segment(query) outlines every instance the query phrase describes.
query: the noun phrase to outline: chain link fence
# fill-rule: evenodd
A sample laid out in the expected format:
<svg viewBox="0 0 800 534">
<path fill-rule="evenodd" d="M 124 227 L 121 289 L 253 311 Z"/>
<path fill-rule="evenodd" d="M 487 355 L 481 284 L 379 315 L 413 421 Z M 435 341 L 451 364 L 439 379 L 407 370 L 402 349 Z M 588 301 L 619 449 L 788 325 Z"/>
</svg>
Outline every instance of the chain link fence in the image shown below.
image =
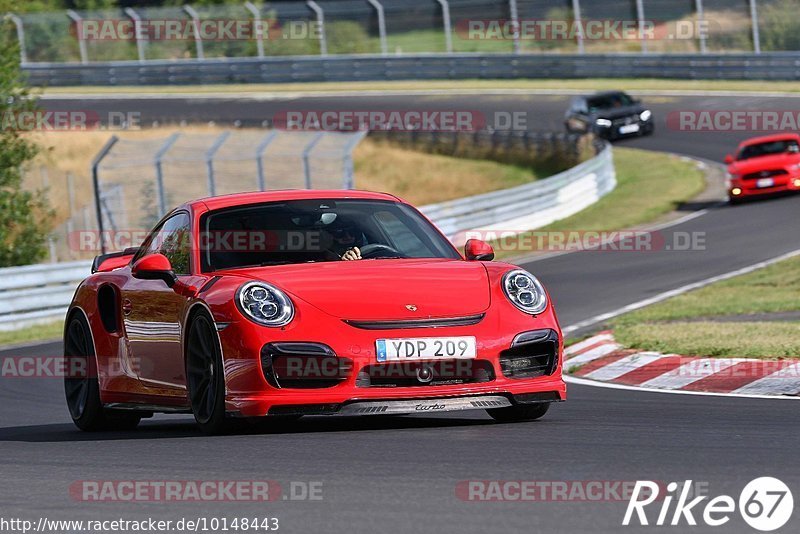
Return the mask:
<svg viewBox="0 0 800 534">
<path fill-rule="evenodd" d="M 257 4 L 248 2 L 204 6 L 150 7 L 52 13 L 6 14 L 7 29 L 15 31 L 20 41 L 23 64 L 137 60 L 143 62 L 153 60 L 361 54 L 406 55 L 449 52 L 588 53 L 638 52 L 673 53 L 800 51 L 800 19 L 796 18 L 797 0 L 469 0 L 300 0 Z"/>
<path fill-rule="evenodd" d="M 197 198 L 251 191 L 283 189 L 354 189 L 353 151 L 368 132 L 291 132 L 275 130 L 225 130 L 220 133 L 190 133 L 180 132 L 149 139 L 120 139 L 113 135 L 96 157 L 91 170 L 95 187 L 93 192 L 81 190 L 80 184 L 92 183 L 85 175 L 78 180 L 71 173 L 59 173 L 45 167 L 27 169 L 26 181 L 29 187 L 44 191 L 46 199 L 58 209 L 56 215 L 62 222 L 50 233 L 49 260 L 53 262 L 90 258 L 104 250 L 115 250 L 138 245 L 145 234 L 163 215 L 180 203 Z"/>
</svg>

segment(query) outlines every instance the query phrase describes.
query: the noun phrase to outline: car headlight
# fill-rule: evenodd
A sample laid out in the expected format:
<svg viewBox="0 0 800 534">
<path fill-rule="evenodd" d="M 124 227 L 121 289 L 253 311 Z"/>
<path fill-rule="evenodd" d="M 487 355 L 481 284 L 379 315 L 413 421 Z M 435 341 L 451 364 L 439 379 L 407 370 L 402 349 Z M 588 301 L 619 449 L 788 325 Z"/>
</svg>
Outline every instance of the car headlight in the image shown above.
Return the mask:
<svg viewBox="0 0 800 534">
<path fill-rule="evenodd" d="M 504 292 L 508 298 L 517 308 L 526 313 L 536 315 L 541 313 L 547 308 L 547 296 L 543 287 L 536 277 L 523 270 L 519 269 L 506 273 L 503 278 L 503 288 Z"/>
<path fill-rule="evenodd" d="M 612 125 L 612 121 L 608 119 L 607 119 L 599 118 L 601 119 L 596 119 L 595 123 L 597 126 L 604 127 L 609 127 Z"/>
<path fill-rule="evenodd" d="M 294 307 L 287 295 L 275 287 L 263 282 L 249 282 L 242 285 L 238 290 L 236 296 L 236 303 L 242 313 L 250 319 L 259 324 L 271 327 L 281 327 L 291 322 L 294 316 Z"/>
<path fill-rule="evenodd" d="M 639 117 L 641 121 L 649 121 L 652 115 L 651 111 L 649 110 L 644 110 L 640 115 Z"/>
</svg>

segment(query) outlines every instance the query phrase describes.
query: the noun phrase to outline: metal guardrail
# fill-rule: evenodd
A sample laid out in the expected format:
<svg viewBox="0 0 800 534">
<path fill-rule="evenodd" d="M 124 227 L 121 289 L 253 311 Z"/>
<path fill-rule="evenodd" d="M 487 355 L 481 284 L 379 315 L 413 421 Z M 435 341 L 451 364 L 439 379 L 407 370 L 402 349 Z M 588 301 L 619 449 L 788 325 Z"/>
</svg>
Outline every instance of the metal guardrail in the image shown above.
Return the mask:
<svg viewBox="0 0 800 534">
<path fill-rule="evenodd" d="M 758 54 L 589 54 L 583 55 L 551 54 L 422 54 L 414 56 L 348 55 L 320 57 L 311 56 L 299 57 L 229 58 L 195 60 L 135 62 L 125 61 L 85 64 L 28 64 L 22 68 L 32 84 L 50 86 L 94 85 L 99 86 L 171 85 L 241 83 L 270 83 L 379 80 L 486 79 L 531 79 L 609 77 L 624 78 L 646 77 L 655 78 L 743 80 L 800 80 L 800 52 L 775 52 Z"/>
<path fill-rule="evenodd" d="M 527 185 L 422 207 L 422 211 L 457 245 L 462 245 L 467 231 L 476 230 L 482 233 L 493 232 L 504 233 L 531 230 L 569 216 L 592 204 L 615 188 L 616 180 L 611 147 L 607 145 L 597 156 L 559 174 Z M 78 283 L 90 273 L 90 262 L 78 261 L 68 263 L 46 264 L 0 269 L 0 331 L 7 331 L 63 318 Z"/>
<path fill-rule="evenodd" d="M 551 177 L 521 186 L 422 207 L 421 211 L 428 217 L 458 246 L 462 246 L 468 237 L 467 232 L 478 232 L 483 236 L 494 233 L 498 237 L 536 229 L 579 212 L 597 201 L 616 187 L 616 176 L 611 145 L 607 144 L 599 154 L 575 167 Z"/>
<path fill-rule="evenodd" d="M 73 297 L 76 287 L 90 272 L 91 262 L 81 261 L 65 263 L 33 265 L 0 269 L 0 331 L 8 331 L 56 320 L 63 318 L 67 308 Z"/>
</svg>

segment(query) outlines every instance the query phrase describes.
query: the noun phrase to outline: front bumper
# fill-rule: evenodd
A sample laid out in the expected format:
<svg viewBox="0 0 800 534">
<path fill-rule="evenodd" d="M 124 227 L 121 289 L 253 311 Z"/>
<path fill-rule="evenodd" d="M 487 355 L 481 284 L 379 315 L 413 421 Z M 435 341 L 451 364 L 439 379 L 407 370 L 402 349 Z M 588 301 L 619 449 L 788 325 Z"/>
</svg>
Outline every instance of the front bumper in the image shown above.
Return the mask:
<svg viewBox="0 0 800 534">
<path fill-rule="evenodd" d="M 654 130 L 654 123 L 652 117 L 649 121 L 633 120 L 629 122 L 621 121 L 614 121 L 611 126 L 603 126 L 595 124 L 593 128 L 594 133 L 599 137 L 606 139 L 618 139 L 628 137 L 632 137 L 651 134 Z M 623 133 L 621 129 L 633 125 L 638 125 L 638 130 Z"/>
<path fill-rule="evenodd" d="M 489 310 L 479 324 L 438 328 L 417 328 L 401 330 L 366 330 L 354 327 L 307 307 L 301 312 L 306 316 L 296 318 L 292 327 L 284 329 L 267 329 L 245 321 L 232 322 L 220 332 L 226 379 L 226 411 L 233 415 L 249 417 L 284 414 L 331 415 L 361 415 L 371 413 L 417 413 L 498 407 L 491 403 L 498 402 L 508 406 L 525 402 L 553 402 L 566 400 L 566 386 L 562 378 L 563 342 L 559 326 L 552 309 L 537 317 L 531 317 L 513 310 L 509 313 Z M 375 339 L 406 337 L 415 337 L 475 336 L 478 343 L 477 357 L 471 361 L 491 368 L 490 379 L 463 383 L 418 384 L 412 387 L 402 383 L 386 387 L 379 385 L 364 386 L 360 378 L 364 369 L 378 366 L 375 350 Z M 318 343 L 326 345 L 339 358 L 347 360 L 350 371 L 337 383 L 317 388 L 283 387 L 270 380 L 262 365 L 261 352 L 265 345 L 277 343 Z M 555 361 L 546 374 L 533 377 L 515 376 L 508 370 L 507 359 L 501 364 L 501 352 L 506 355 L 522 332 L 551 330 L 555 344 Z M 310 329 L 300 325 L 314 325 Z M 482 400 L 490 403 L 482 407 Z"/>
<path fill-rule="evenodd" d="M 402 415 L 473 410 L 480 410 L 509 407 L 517 405 L 540 403 L 560 402 L 565 399 L 557 392 L 546 392 L 548 393 L 520 395 L 477 395 L 457 397 L 426 397 L 414 399 L 357 400 L 342 404 L 318 405 L 278 405 L 269 410 L 269 415 L 329 415 L 348 416 L 371 415 Z"/>
<path fill-rule="evenodd" d="M 731 182 L 728 188 L 728 197 L 732 199 L 737 199 L 752 198 L 800 191 L 800 176 L 794 176 L 790 178 L 781 178 L 776 180 L 772 186 L 768 187 L 757 187 L 757 180 L 746 180 L 738 179 Z"/>
</svg>

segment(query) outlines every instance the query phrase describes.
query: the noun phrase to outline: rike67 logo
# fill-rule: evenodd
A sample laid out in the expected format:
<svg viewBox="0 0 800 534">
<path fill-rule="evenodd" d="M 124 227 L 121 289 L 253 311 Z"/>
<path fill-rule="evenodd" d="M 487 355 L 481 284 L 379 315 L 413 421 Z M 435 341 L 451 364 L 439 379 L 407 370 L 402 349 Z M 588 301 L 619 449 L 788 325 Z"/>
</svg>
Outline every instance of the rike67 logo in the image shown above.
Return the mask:
<svg viewBox="0 0 800 534">
<path fill-rule="evenodd" d="M 763 477 L 752 480 L 744 487 L 737 500 L 727 494 L 711 498 L 705 495 L 699 496 L 692 495 L 693 482 L 688 479 L 682 486 L 674 481 L 665 486 L 652 481 L 637 481 L 625 513 L 622 525 L 661 526 L 698 525 L 698 519 L 708 526 L 717 527 L 726 525 L 738 511 L 745 522 L 754 529 L 765 532 L 773 531 L 785 525 L 791 518 L 794 508 L 793 496 L 788 486 L 778 479 L 770 477 Z M 652 517 L 657 511 L 657 518 Z"/>
</svg>

